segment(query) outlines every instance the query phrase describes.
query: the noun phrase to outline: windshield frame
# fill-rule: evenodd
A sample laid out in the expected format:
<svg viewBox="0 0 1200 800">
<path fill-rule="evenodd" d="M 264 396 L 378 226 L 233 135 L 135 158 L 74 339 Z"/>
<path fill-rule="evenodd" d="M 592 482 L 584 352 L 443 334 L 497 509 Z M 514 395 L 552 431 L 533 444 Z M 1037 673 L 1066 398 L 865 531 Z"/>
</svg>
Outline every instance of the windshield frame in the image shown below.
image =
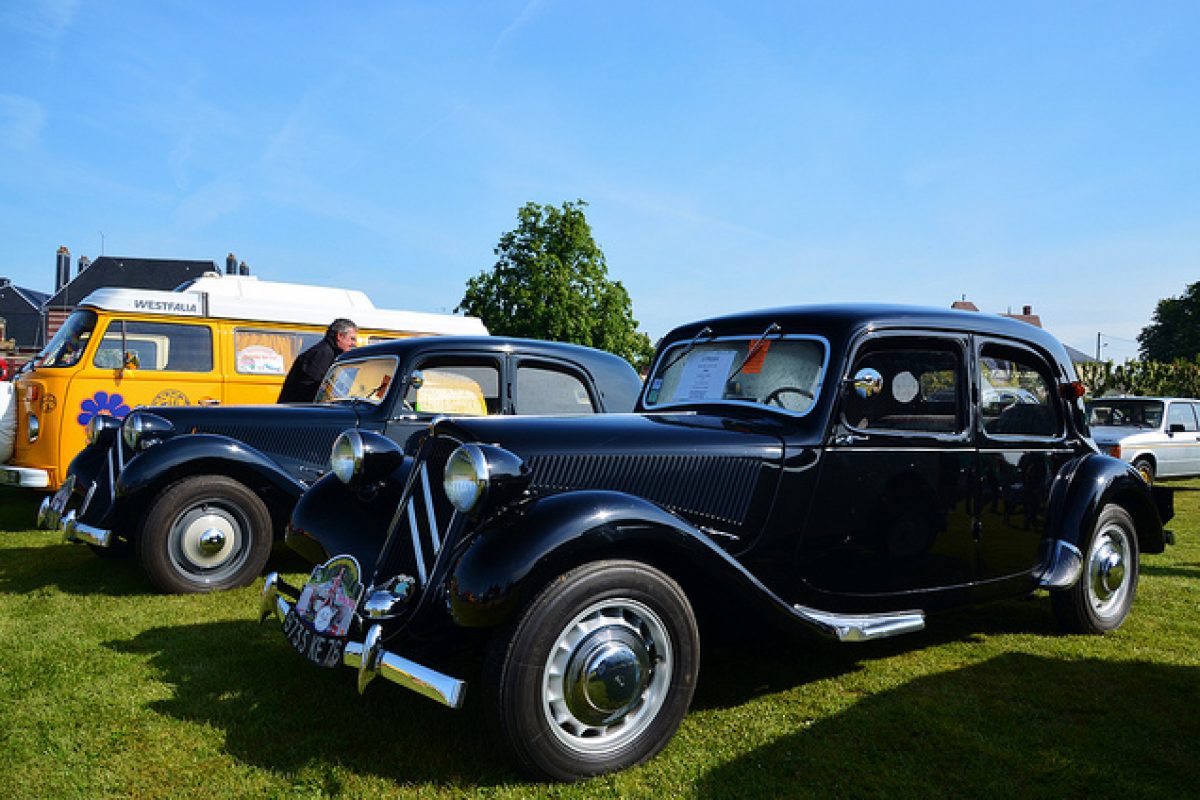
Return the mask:
<svg viewBox="0 0 1200 800">
<path fill-rule="evenodd" d="M 771 333 L 764 337 L 760 331 L 711 336 L 697 343 L 692 338 L 680 338 L 661 348 L 648 374 L 639 397 L 639 405 L 643 411 L 652 413 L 722 406 L 770 411 L 798 418 L 808 416 L 817 406 L 828 377 L 831 348 L 829 340 L 824 335 L 801 333 Z M 804 410 L 800 411 L 743 399 L 720 399 L 675 401 L 663 400 L 653 403 L 648 401 L 655 380 L 660 379 L 659 370 L 664 363 L 671 369 L 687 364 L 687 358 L 681 359 L 679 364 L 670 363 L 680 348 L 692 347 L 692 354 L 723 342 L 746 342 L 747 352 L 752 342 L 766 338 L 771 343 L 797 341 L 815 342 L 822 347 L 822 356 L 816 380 L 812 387 L 813 395 L 812 401 Z M 745 363 L 740 363 L 738 372 L 744 371 Z"/>
<path fill-rule="evenodd" d="M 316 404 L 325 404 L 364 403 L 376 408 L 384 406 L 389 398 L 393 393 L 397 384 L 406 382 L 397 378 L 401 371 L 400 356 L 392 354 L 373 354 L 336 360 L 328 369 L 319 386 L 313 401 Z M 330 383 L 330 378 L 336 370 L 357 364 L 390 361 L 394 367 L 390 373 L 391 378 L 383 395 L 376 400 L 363 396 L 348 396 L 322 399 L 321 394 Z"/>
<path fill-rule="evenodd" d="M 99 314 L 91 308 L 77 308 L 67 318 L 49 341 L 30 362 L 34 369 L 68 369 L 78 367 L 86 363 L 85 355 L 92 343 L 100 318 Z M 87 338 L 76 352 L 76 358 L 69 364 L 55 363 L 64 350 L 68 340 L 78 332 L 72 330 L 72 322 L 91 316 L 90 326 L 86 328 Z"/>
</svg>

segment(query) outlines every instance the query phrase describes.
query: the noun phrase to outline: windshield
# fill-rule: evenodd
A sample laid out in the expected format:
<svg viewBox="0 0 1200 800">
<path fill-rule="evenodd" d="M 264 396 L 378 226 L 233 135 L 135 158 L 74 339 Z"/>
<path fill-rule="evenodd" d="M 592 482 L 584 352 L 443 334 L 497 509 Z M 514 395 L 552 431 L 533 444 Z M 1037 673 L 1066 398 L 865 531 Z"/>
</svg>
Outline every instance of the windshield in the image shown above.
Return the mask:
<svg viewBox="0 0 1200 800">
<path fill-rule="evenodd" d="M 647 383 L 644 406 L 648 409 L 717 402 L 747 403 L 774 407 L 798 414 L 807 413 L 820 389 L 825 366 L 826 348 L 823 341 L 812 337 L 772 335 L 761 339 L 754 336 L 731 337 L 694 343 L 685 340 L 672 344 L 658 359 L 658 367 Z"/>
<path fill-rule="evenodd" d="M 1151 429 L 1159 429 L 1163 416 L 1163 402 L 1155 400 L 1125 400 L 1113 401 L 1099 400 L 1088 403 L 1088 426 L 1093 427 L 1133 427 Z"/>
<path fill-rule="evenodd" d="M 89 341 L 97 320 L 97 314 L 90 310 L 77 310 L 70 315 L 51 340 L 33 360 L 33 364 L 39 368 L 57 368 L 73 366 L 78 363 Z"/>
<path fill-rule="evenodd" d="M 392 382 L 398 366 L 398 359 L 392 356 L 336 362 L 327 373 L 316 395 L 315 402 L 319 403 L 351 400 L 362 401 L 377 405 L 383 401 Z"/>
</svg>

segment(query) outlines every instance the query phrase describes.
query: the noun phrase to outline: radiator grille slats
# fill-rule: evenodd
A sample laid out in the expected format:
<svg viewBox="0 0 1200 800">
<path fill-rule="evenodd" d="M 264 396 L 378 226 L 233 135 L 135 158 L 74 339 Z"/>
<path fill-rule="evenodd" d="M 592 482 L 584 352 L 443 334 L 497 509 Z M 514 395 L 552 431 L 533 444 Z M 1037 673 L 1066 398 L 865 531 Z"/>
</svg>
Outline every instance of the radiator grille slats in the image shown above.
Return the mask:
<svg viewBox="0 0 1200 800">
<path fill-rule="evenodd" d="M 738 525 L 745 521 L 755 485 L 759 466 L 758 459 L 716 456 L 668 455 L 605 455 L 536 456 L 529 461 L 533 474 L 533 489 L 544 492 L 554 492 L 572 489 L 609 489 L 638 495 L 674 511 L 699 515 L 717 522 Z"/>
<path fill-rule="evenodd" d="M 304 429 L 229 424 L 207 425 L 196 425 L 195 432 L 226 436 L 238 440 L 257 450 L 274 455 L 314 464 L 327 464 L 333 442 L 346 427 L 343 423 L 335 427 L 320 426 Z"/>
</svg>

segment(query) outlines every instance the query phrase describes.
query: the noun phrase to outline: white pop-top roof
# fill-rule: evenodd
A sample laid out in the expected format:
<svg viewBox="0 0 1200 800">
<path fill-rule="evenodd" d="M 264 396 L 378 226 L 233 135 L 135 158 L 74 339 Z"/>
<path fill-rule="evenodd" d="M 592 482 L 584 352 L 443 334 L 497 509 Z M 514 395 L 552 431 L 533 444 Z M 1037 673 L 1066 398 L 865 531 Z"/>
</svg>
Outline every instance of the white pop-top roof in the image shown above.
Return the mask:
<svg viewBox="0 0 1200 800">
<path fill-rule="evenodd" d="M 241 276 L 208 273 L 172 291 L 163 291 L 112 287 L 98 289 L 87 295 L 79 305 L 104 310 L 180 316 L 211 317 L 272 322 L 304 323 L 325 326 L 338 317 L 350 318 L 361 328 L 421 333 L 458 335 L 486 335 L 487 331 L 481 320 L 476 317 L 382 309 L 378 309 L 364 293 L 358 290 L 258 280 L 257 276 Z"/>
</svg>

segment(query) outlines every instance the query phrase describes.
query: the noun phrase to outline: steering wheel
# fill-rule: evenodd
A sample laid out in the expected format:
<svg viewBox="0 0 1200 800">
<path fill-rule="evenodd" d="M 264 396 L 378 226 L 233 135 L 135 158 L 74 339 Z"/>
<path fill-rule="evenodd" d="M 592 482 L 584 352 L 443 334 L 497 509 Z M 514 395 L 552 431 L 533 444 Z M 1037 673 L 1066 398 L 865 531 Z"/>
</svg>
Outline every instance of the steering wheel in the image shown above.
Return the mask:
<svg viewBox="0 0 1200 800">
<path fill-rule="evenodd" d="M 810 399 L 814 398 L 814 394 L 810 391 L 799 387 L 789 386 L 780 386 L 770 392 L 766 397 L 763 402 L 767 405 L 774 403 L 782 408 L 787 408 L 781 400 L 781 396 L 785 394 L 796 394 Z"/>
</svg>

